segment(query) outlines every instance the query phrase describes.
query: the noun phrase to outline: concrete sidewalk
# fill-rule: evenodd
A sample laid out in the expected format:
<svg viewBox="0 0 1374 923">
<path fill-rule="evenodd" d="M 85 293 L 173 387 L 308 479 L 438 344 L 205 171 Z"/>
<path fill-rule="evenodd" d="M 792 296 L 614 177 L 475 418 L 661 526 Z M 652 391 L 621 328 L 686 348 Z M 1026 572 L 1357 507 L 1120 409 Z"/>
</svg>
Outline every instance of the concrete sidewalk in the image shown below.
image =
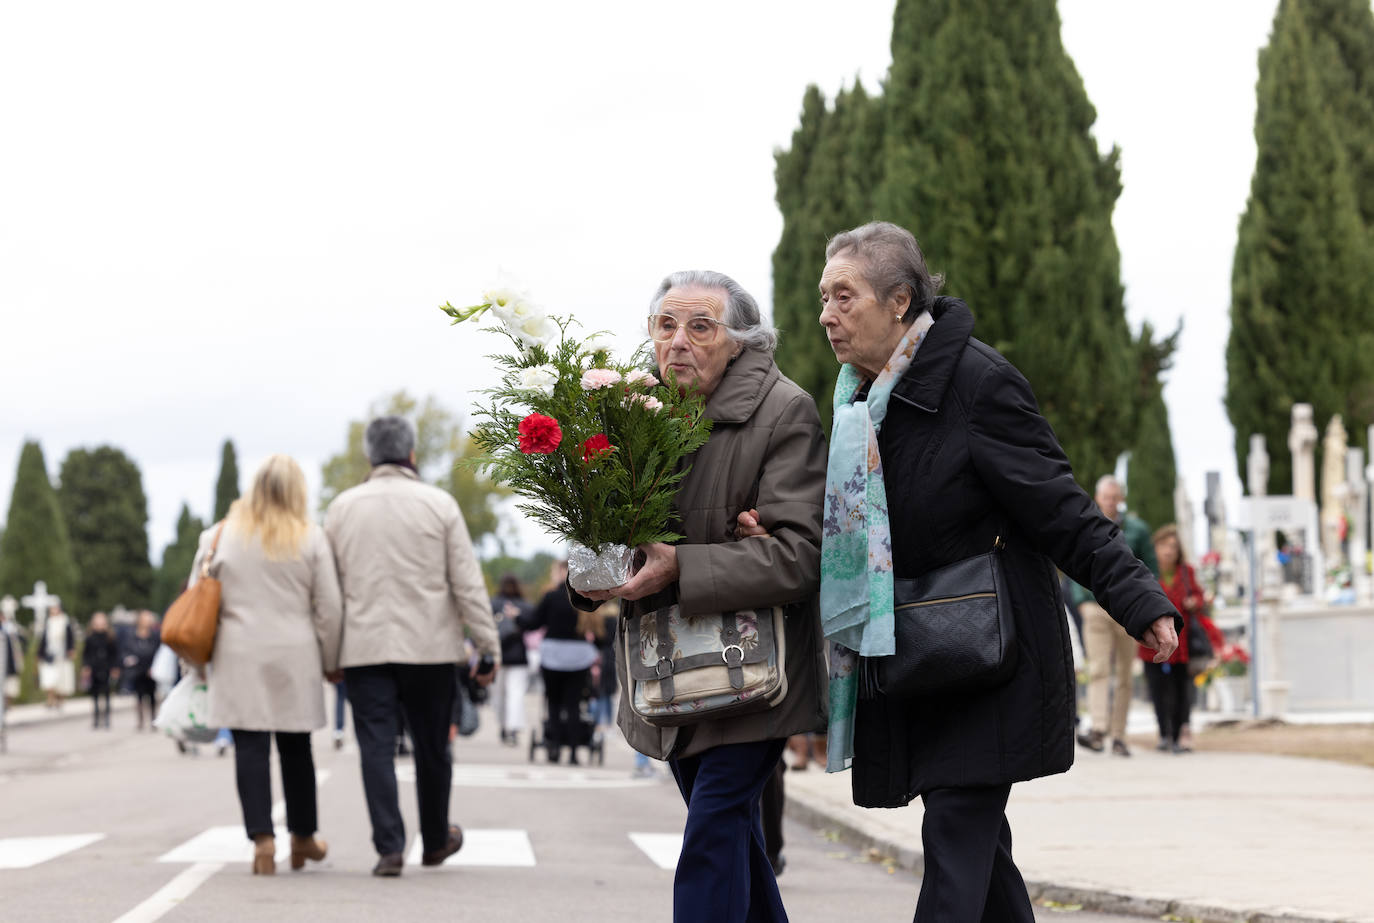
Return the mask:
<svg viewBox="0 0 1374 923">
<path fill-rule="evenodd" d="M 1178 920 L 1221 921 L 1374 921 L 1374 769 L 1297 758 L 1225 753 L 1164 754 L 1138 747 L 1130 760 L 1078 749 L 1075 766 L 1067 773 L 1014 786 L 1008 808 L 1017 862 L 1034 897 L 1106 911 Z M 850 773 L 826 774 L 816 768 L 787 774 L 788 813 L 864 847 L 873 847 L 919 873 L 922 860 L 920 801 L 898 810 L 868 810 L 852 805 Z"/>
<path fill-rule="evenodd" d="M 89 696 L 67 698 L 59 710 L 50 709 L 43 703 L 7 706 L 4 713 L 5 725 L 10 732 L 29 726 L 59 721 L 82 719 L 89 723 L 93 716 L 93 706 Z M 111 716 L 134 712 L 135 697 L 131 695 L 111 695 Z"/>
</svg>

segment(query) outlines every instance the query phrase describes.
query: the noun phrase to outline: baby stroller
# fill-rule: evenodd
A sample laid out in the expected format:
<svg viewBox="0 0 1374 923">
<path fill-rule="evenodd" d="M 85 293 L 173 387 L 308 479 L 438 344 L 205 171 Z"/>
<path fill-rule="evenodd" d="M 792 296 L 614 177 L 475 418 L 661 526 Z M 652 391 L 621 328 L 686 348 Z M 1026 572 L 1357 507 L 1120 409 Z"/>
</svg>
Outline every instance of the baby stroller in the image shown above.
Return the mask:
<svg viewBox="0 0 1374 923">
<path fill-rule="evenodd" d="M 530 732 L 529 760 L 532 764 L 541 748 L 547 750 L 551 762 L 555 762 L 563 746 L 571 749 L 571 762 L 578 765 L 578 747 L 584 747 L 587 751 L 587 764 L 604 765 L 605 753 L 604 740 L 593 719 L 591 706 L 595 693 L 588 670 L 581 686 L 574 720 L 570 722 L 569 735 L 571 740 L 558 740 L 547 696 L 543 698 L 542 718 Z"/>
</svg>

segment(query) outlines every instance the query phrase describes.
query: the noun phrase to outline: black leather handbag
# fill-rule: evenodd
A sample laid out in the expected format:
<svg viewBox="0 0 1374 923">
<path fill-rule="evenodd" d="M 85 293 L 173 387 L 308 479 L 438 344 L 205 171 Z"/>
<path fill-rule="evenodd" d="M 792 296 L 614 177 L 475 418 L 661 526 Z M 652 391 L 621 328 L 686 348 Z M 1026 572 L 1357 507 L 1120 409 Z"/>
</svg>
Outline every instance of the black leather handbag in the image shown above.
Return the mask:
<svg viewBox="0 0 1374 923">
<path fill-rule="evenodd" d="M 870 690 L 897 700 L 992 688 L 1008 681 L 1016 669 L 1016 640 L 1014 619 L 1005 578 L 1000 537 L 993 551 L 951 564 L 913 579 L 894 579 L 895 625 L 895 655 L 866 660 Z"/>
</svg>

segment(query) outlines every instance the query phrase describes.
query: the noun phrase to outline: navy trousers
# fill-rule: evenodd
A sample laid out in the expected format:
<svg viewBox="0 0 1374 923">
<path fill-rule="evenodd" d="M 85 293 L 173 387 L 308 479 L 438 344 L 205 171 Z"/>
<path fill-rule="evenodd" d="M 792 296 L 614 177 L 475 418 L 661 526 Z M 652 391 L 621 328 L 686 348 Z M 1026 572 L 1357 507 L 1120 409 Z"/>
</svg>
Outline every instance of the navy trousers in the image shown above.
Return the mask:
<svg viewBox="0 0 1374 923">
<path fill-rule="evenodd" d="M 978 788 L 939 788 L 921 794 L 925 813 L 923 819 L 924 875 L 914 920 L 921 923 L 1034 923 L 1032 906 L 1022 877 L 1011 858 L 1012 840 L 1005 812 L 1011 785 Z"/>
<path fill-rule="evenodd" d="M 670 766 L 688 808 L 683 845 L 674 881 L 674 923 L 786 923 L 787 918 L 765 847 L 761 810 L 762 790 L 777 766 L 786 741 L 777 740 L 717 746 L 692 757 L 670 760 Z"/>
</svg>

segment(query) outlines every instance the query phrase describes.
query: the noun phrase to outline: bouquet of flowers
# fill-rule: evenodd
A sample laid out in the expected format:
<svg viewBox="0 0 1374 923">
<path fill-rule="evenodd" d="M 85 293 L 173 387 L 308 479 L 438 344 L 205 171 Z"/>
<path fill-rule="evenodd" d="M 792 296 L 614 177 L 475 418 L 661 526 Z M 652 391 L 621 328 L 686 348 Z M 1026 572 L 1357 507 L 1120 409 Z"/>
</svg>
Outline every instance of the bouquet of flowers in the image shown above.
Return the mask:
<svg viewBox="0 0 1374 923">
<path fill-rule="evenodd" d="M 500 384 L 483 392 L 491 400 L 475 412 L 480 421 L 472 436 L 484 455 L 473 462 L 525 500 L 518 508 L 547 529 L 569 540 L 569 580 L 580 591 L 610 589 L 630 578 L 635 546 L 682 538 L 672 530 L 676 487 L 688 471 L 684 460 L 706 442 L 710 428 L 701 398 L 672 381 L 662 382 L 648 369 L 648 357 L 641 348 L 629 364 L 615 363 L 600 336 L 576 338 L 571 333 L 575 320 L 548 315 L 522 293 L 505 288 L 486 291 L 481 303 L 465 308 L 440 306 L 457 324 L 491 313 L 501 324 L 495 329 L 510 340 L 515 350 L 492 357 L 500 369 Z"/>
<path fill-rule="evenodd" d="M 1225 677 L 1243 676 L 1247 673 L 1250 660 L 1248 652 L 1237 643 L 1225 643 L 1216 649 L 1216 657 L 1208 669 L 1195 676 L 1194 681 L 1197 686 L 1203 688 L 1211 684 L 1213 680 Z"/>
</svg>

